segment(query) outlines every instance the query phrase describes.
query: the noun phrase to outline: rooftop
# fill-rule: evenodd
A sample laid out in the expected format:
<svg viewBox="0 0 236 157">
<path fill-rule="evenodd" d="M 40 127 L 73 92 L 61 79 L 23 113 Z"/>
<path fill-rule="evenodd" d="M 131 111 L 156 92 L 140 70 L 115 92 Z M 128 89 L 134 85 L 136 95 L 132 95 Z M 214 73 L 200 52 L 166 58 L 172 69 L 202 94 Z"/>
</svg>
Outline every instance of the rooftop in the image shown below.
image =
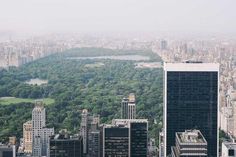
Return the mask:
<svg viewBox="0 0 236 157">
<path fill-rule="evenodd" d="M 214 71 L 218 72 L 219 70 L 219 64 L 217 63 L 196 63 L 194 62 L 188 63 L 184 62 L 186 63 L 164 63 L 164 70 L 167 71 L 192 71 L 190 72 L 199 71 L 204 71 L 208 72 L 210 71 Z"/>
<path fill-rule="evenodd" d="M 235 151 L 236 147 L 236 143 L 230 142 L 223 142 L 223 143 L 227 148 L 228 149 L 234 149 Z"/>
<path fill-rule="evenodd" d="M 181 143 L 207 143 L 205 139 L 199 130 L 185 130 L 185 132 L 177 132 L 176 135 L 178 139 L 179 139 Z"/>
</svg>

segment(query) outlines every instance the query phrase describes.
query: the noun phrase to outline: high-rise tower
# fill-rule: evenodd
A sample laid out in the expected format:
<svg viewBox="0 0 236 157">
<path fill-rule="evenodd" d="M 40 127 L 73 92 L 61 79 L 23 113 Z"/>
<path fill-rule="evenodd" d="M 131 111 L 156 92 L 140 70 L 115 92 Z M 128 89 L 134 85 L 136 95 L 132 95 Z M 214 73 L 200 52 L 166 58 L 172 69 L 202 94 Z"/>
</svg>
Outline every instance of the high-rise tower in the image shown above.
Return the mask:
<svg viewBox="0 0 236 157">
<path fill-rule="evenodd" d="M 135 119 L 136 117 L 136 108 L 135 99 L 135 95 L 132 93 L 130 93 L 128 98 L 123 98 L 121 104 L 121 111 L 122 109 L 121 118 L 124 119 Z"/>
<path fill-rule="evenodd" d="M 46 128 L 46 118 L 45 109 L 42 101 L 36 101 L 35 106 L 32 112 L 32 151 L 32 155 L 36 157 L 47 156 L 49 155 L 49 145 L 50 135 L 51 137 L 54 133 L 54 128 Z"/>
<path fill-rule="evenodd" d="M 218 113 L 219 73 L 219 65 L 214 63 L 209 63 L 193 62 L 189 61 L 185 63 L 166 63 L 164 66 L 164 157 L 168 156 L 171 152 L 171 146 L 175 146 L 175 134 L 178 132 L 183 132 L 186 130 L 196 129 L 200 130 L 202 134 L 205 138 L 207 142 L 208 157 L 218 157 Z"/>
<path fill-rule="evenodd" d="M 33 130 L 32 135 L 33 142 L 32 147 L 32 152 L 33 156 L 42 156 L 41 138 L 41 131 L 45 126 L 45 121 L 46 117 L 45 113 L 45 109 L 42 102 L 40 101 L 36 101 L 35 106 L 32 112 L 32 126 Z"/>
</svg>

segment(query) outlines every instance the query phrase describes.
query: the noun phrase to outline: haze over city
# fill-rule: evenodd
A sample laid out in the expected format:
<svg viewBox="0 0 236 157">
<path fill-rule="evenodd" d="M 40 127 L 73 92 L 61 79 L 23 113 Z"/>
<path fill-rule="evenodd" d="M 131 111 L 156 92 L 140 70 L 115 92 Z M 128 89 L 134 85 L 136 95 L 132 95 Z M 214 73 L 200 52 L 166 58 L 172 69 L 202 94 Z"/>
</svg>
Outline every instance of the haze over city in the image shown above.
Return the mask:
<svg viewBox="0 0 236 157">
<path fill-rule="evenodd" d="M 99 0 L 97 1 L 91 0 L 21 0 L 1 0 L 0 11 L 0 30 L 5 31 L 44 32 L 76 32 L 113 31 L 147 31 L 145 32 L 156 31 L 184 32 L 221 33 L 235 33 L 236 21 L 236 12 L 235 8 L 236 4 L 236 0 L 153 0 Z"/>
</svg>

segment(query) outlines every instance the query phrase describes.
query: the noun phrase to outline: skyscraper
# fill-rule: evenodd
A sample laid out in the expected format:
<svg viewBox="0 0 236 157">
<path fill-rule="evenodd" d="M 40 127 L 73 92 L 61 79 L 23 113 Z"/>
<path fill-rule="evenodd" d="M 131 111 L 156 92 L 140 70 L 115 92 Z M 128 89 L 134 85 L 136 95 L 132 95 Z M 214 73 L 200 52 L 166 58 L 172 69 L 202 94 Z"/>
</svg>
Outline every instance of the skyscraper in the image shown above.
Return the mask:
<svg viewBox="0 0 236 157">
<path fill-rule="evenodd" d="M 42 150 L 41 143 L 41 131 L 45 126 L 45 121 L 46 117 L 45 113 L 45 109 L 42 102 L 40 101 L 36 101 L 35 106 L 32 112 L 32 124 L 33 130 L 32 135 L 33 133 L 32 140 L 33 138 L 32 152 L 33 156 L 42 156 L 42 153 L 41 148 Z"/>
<path fill-rule="evenodd" d="M 95 139 L 101 137 L 97 135 L 99 131 L 98 128 L 98 126 L 100 122 L 100 116 L 98 115 L 89 115 L 88 111 L 85 108 L 82 112 L 82 117 L 80 129 L 80 136 L 82 136 L 83 140 L 83 153 L 91 155 L 91 153 L 95 154 L 95 153 L 99 146 L 100 139 Z M 87 151 L 90 150 L 90 152 Z M 96 142 L 98 143 L 93 143 Z"/>
<path fill-rule="evenodd" d="M 27 121 L 27 122 L 23 124 L 23 138 L 24 152 L 27 153 L 32 153 L 32 121 Z"/>
<path fill-rule="evenodd" d="M 164 157 L 170 155 L 171 151 L 171 146 L 175 146 L 175 136 L 176 132 L 184 132 L 185 130 L 198 129 L 202 134 L 205 138 L 207 142 L 208 157 L 218 157 L 218 95 L 219 87 L 218 83 L 219 79 L 219 65 L 214 63 L 209 63 L 193 62 L 189 61 L 185 63 L 166 63 L 164 66 L 164 150 Z"/>
<path fill-rule="evenodd" d="M 85 108 L 82 112 L 82 118 L 80 128 L 80 136 L 82 136 L 83 140 L 83 153 L 85 153 L 86 155 L 87 151 L 87 145 L 88 129 L 88 112 Z"/>
<path fill-rule="evenodd" d="M 81 136 L 75 137 L 70 137 L 69 135 L 63 134 L 58 134 L 56 135 L 51 137 L 50 142 L 50 157 L 83 157 L 83 143 L 82 138 Z"/>
<path fill-rule="evenodd" d="M 46 128 L 46 118 L 45 109 L 42 101 L 36 101 L 35 104 L 35 106 L 32 112 L 32 138 L 33 142 L 32 143 L 32 155 L 36 157 L 44 156 L 48 156 L 49 146 L 49 142 L 50 136 L 54 134 L 54 129 L 52 128 Z"/>
<path fill-rule="evenodd" d="M 128 98 L 123 98 L 121 104 L 121 118 L 124 119 L 135 119 L 136 117 L 136 110 L 135 97 L 134 93 L 130 93 Z"/>
<path fill-rule="evenodd" d="M 103 131 L 103 155 L 104 157 L 111 156 L 115 156 L 134 157 L 146 157 L 148 149 L 147 148 L 147 141 L 148 123 L 146 119 L 114 119 L 112 125 L 110 125 L 104 126 Z"/>
<path fill-rule="evenodd" d="M 129 130 L 127 126 L 120 126 L 108 125 L 104 127 L 103 134 L 103 157 L 116 156 L 128 157 L 129 153 Z"/>
</svg>

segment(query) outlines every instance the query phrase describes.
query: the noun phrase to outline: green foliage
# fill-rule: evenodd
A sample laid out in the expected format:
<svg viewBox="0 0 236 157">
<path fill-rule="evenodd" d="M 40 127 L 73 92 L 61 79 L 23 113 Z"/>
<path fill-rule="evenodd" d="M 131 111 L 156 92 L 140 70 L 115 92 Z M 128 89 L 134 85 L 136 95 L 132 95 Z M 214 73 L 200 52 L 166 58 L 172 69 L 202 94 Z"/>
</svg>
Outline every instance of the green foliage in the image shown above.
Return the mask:
<svg viewBox="0 0 236 157">
<path fill-rule="evenodd" d="M 75 133 L 78 132 L 81 115 L 80 117 L 81 110 L 85 108 L 95 114 L 100 114 L 101 118 L 101 122 L 109 122 L 114 118 L 120 118 L 121 102 L 122 98 L 132 92 L 135 93 L 137 100 L 137 112 L 139 118 L 149 118 L 150 137 L 157 137 L 161 127 L 162 115 L 162 84 L 163 78 L 162 69 L 141 69 L 135 68 L 136 61 L 127 61 L 103 59 L 70 60 L 66 57 L 100 56 L 105 55 L 119 55 L 130 54 L 150 56 L 151 61 L 161 61 L 160 57 L 149 51 L 142 51 L 130 50 L 123 51 L 95 48 L 82 48 L 69 50 L 61 54 L 56 54 L 36 61 L 23 66 L 18 69 L 12 68 L 7 71 L 6 70 L 0 71 L 0 96 L 13 96 L 23 98 L 51 98 L 55 100 L 54 104 L 47 106 L 47 124 L 51 127 L 55 127 L 56 131 L 60 129 L 65 128 Z M 22 124 L 31 118 L 32 105 L 25 107 L 22 105 L 12 105 L 6 106 L 0 105 L 0 115 L 6 119 L 1 119 L 0 132 L 0 138 L 15 134 L 19 137 L 21 134 Z M 23 82 L 32 78 L 48 79 L 48 85 L 38 86 L 28 85 Z M 12 107 L 9 112 L 4 112 L 7 107 Z M 86 66 L 97 64 L 98 62 L 103 66 Z M 6 120 L 12 124 L 5 123 Z M 20 111 L 25 110 L 23 114 Z M 156 124 L 153 123 L 156 119 Z"/>
<path fill-rule="evenodd" d="M 20 103 L 34 103 L 35 101 L 34 99 L 24 98 L 3 98 L 5 99 L 0 99 L 0 104 L 3 105 L 19 104 Z M 49 105 L 54 103 L 55 102 L 54 99 L 48 98 L 44 98 L 46 99 L 43 99 L 44 104 Z"/>
</svg>

